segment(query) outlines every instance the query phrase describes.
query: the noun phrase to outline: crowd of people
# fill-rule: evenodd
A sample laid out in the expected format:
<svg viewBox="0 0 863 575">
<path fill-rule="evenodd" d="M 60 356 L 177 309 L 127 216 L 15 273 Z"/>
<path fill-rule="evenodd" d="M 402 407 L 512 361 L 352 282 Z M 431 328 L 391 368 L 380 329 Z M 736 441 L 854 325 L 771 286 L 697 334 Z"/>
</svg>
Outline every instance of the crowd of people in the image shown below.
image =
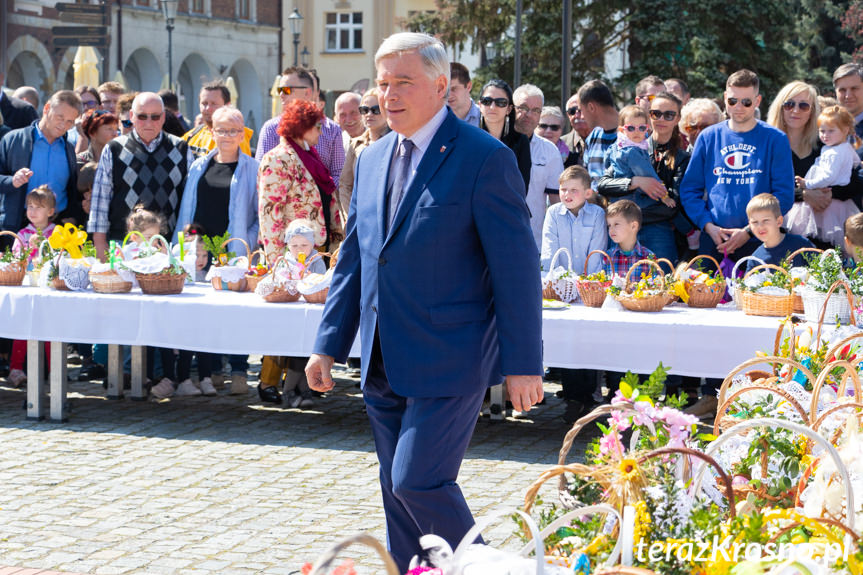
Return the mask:
<svg viewBox="0 0 863 575">
<path fill-rule="evenodd" d="M 549 104 L 540 88 L 529 83 L 514 88 L 497 78 L 475 90 L 467 67 L 451 62 L 446 106 L 461 120 L 489 134 L 510 149 L 521 178 L 531 231 L 544 273 L 549 272 L 552 256 L 561 246 L 569 249 L 574 270 L 624 275 L 631 263 L 650 255 L 676 263 L 699 254 L 735 260 L 756 252 L 773 260 L 801 245 L 846 250 L 846 231 L 858 229 L 863 183 L 860 173 L 860 136 L 863 132 L 863 66 L 842 64 L 833 75 L 834 95 L 820 95 L 814 85 L 795 80 L 778 91 L 762 122 L 759 77 L 747 69 L 730 74 L 722 98 L 692 97 L 684 80 L 648 76 L 635 84 L 633 101 L 620 109 L 609 86 L 595 79 L 586 83 L 560 107 Z M 263 248 L 271 263 L 295 241 L 309 241 L 319 253 L 330 254 L 344 239 L 355 183 L 355 167 L 364 150 L 389 133 L 388 113 L 399 109 L 375 87 L 363 94 L 345 92 L 336 99 L 333 118 L 327 117 L 315 70 L 292 66 L 281 73 L 278 90 L 283 112 L 263 125 L 257 142 L 225 85 L 217 80 L 204 85 L 198 95 L 200 114 L 191 125 L 178 111 L 177 96 L 169 91 L 129 93 L 117 82 L 57 91 L 41 107 L 37 91 L 21 86 L 13 94 L 0 91 L 0 229 L 14 231 L 27 240 L 51 235 L 54 224 L 70 222 L 85 228 L 102 258 L 111 240 L 122 241 L 129 231 L 177 237 L 181 230 L 190 236 L 231 234 Z M 152 393 L 157 396 L 213 394 L 226 384 L 223 365 L 230 364 L 230 392 L 247 391 L 248 357 L 198 355 L 199 381 L 190 379 L 190 355 L 159 349 L 160 378 L 152 368 Z M 313 398 L 303 372 L 305 358 L 265 358 L 258 389 L 262 400 L 308 406 Z M 603 399 L 596 395 L 601 374 L 586 370 L 560 370 L 570 420 Z M 715 381 L 699 391 L 697 381 L 672 378 L 670 383 L 691 395 L 693 414 L 715 411 Z M 27 380 L 20 357 L 5 340 L 0 345 L 0 369 L 16 387 Z M 81 343 L 82 379 L 103 378 L 106 350 Z M 586 256 L 597 248 L 609 252 L 609 261 Z"/>
</svg>

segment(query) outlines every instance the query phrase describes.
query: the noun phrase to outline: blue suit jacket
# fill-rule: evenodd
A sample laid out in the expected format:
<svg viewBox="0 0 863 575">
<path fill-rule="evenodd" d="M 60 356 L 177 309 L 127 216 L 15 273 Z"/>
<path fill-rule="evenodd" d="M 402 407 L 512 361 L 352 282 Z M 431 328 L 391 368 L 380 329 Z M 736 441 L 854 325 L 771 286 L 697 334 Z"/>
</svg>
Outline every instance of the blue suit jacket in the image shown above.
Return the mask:
<svg viewBox="0 0 863 575">
<path fill-rule="evenodd" d="M 359 327 L 361 332 L 363 382 L 367 375 L 374 334 L 377 327 L 389 386 L 404 397 L 451 397 L 469 394 L 501 382 L 503 375 L 542 375 L 541 332 L 541 294 L 538 257 L 523 193 L 524 186 L 513 152 L 488 134 L 460 120 L 450 111 L 429 145 L 386 234 L 388 174 L 398 136 L 394 131 L 365 149 L 358 158 L 347 229 L 314 350 L 344 362 Z"/>
</svg>

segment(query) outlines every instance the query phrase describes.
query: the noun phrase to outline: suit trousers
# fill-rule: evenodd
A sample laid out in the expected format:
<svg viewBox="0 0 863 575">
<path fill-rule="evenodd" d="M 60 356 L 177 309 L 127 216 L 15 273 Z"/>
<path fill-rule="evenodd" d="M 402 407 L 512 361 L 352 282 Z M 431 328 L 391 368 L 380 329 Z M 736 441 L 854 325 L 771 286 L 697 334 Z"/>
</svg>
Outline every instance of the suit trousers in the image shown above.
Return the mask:
<svg viewBox="0 0 863 575">
<path fill-rule="evenodd" d="M 380 480 L 386 520 L 388 546 L 402 574 L 407 571 L 410 558 L 420 552 L 419 537 L 425 534 L 434 534 L 442 537 L 454 548 L 473 525 L 474 520 L 456 480 L 460 466 L 477 422 L 485 390 L 459 397 L 430 398 L 403 397 L 393 391 L 388 382 L 378 335 L 376 330 L 370 362 L 363 392 L 380 466 Z"/>
</svg>

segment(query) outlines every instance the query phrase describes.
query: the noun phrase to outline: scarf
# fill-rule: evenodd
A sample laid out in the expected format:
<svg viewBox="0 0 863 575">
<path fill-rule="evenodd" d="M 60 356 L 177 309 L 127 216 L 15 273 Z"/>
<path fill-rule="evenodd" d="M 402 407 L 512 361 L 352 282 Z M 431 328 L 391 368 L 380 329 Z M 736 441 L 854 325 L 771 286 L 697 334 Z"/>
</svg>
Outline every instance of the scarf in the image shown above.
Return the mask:
<svg viewBox="0 0 863 575">
<path fill-rule="evenodd" d="M 307 151 L 303 146 L 298 145 L 292 138 L 286 138 L 287 142 L 291 145 L 306 168 L 311 174 L 322 195 L 322 204 L 327 205 L 335 190 L 335 184 L 327 168 L 323 163 L 314 147 L 310 147 Z"/>
<path fill-rule="evenodd" d="M 641 142 L 637 144 L 630 139 L 627 135 L 621 134 L 618 138 L 617 143 L 620 148 L 632 147 L 636 147 L 646 151 L 648 151 L 648 137 L 645 137 Z"/>
</svg>

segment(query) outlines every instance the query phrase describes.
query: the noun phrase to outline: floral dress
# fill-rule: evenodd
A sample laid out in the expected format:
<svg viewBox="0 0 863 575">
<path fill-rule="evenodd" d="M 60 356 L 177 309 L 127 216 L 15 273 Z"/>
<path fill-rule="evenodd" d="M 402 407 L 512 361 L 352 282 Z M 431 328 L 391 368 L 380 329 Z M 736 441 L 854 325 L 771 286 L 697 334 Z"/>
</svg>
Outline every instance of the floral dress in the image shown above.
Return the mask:
<svg viewBox="0 0 863 575">
<path fill-rule="evenodd" d="M 311 174 L 305 167 L 297 154 L 283 138 L 280 144 L 264 155 L 259 167 L 258 178 L 260 236 L 264 249 L 271 261 L 285 252 L 285 233 L 288 226 L 294 219 L 307 219 L 312 225 L 315 235 L 315 246 L 323 246 L 327 242 L 327 231 L 321 203 L 321 193 Z M 330 203 L 330 240 L 332 244 L 341 240 L 343 236 L 341 220 L 334 193 Z"/>
</svg>

